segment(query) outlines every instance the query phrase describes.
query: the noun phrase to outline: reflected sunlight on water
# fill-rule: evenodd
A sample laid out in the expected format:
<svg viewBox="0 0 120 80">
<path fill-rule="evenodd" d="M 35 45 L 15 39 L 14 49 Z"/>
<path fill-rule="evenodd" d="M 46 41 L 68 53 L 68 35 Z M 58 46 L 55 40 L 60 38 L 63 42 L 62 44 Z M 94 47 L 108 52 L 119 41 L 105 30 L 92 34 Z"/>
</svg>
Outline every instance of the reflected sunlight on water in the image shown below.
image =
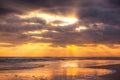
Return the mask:
<svg viewBox="0 0 120 80">
<path fill-rule="evenodd" d="M 115 63 L 114 64 L 120 63 L 120 61 L 104 60 L 66 60 L 64 61 L 46 61 L 34 62 L 30 62 L 20 63 L 14 64 L 12 67 L 12 64 L 6 64 L 8 65 L 2 64 L 0 64 L 2 67 L 6 66 L 6 68 L 4 69 L 11 68 L 11 69 L 7 70 L 2 70 L 1 68 L 0 73 L 0 80 L 105 80 L 102 78 L 98 76 L 109 74 L 113 72 L 112 70 L 102 69 L 86 68 L 84 67 L 88 66 L 92 66 L 107 65 Z M 26 66 L 24 67 L 28 66 L 28 67 L 32 66 L 32 68 L 28 69 L 24 68 L 26 69 L 13 69 L 14 68 L 20 67 L 23 66 L 21 67 Z M 38 65 L 46 65 L 42 67 L 35 67 Z"/>
</svg>

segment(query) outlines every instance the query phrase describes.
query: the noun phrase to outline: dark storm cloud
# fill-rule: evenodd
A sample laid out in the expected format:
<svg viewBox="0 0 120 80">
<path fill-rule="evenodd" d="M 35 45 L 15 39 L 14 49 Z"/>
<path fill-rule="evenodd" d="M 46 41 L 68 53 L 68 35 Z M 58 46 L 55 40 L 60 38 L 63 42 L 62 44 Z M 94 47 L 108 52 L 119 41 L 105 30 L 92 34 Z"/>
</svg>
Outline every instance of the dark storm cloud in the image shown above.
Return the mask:
<svg viewBox="0 0 120 80">
<path fill-rule="evenodd" d="M 68 0 L 70 1 L 66 0 L 1 0 L 0 4 L 1 3 L 4 7 L 5 6 L 7 10 L 14 9 L 17 11 L 21 11 L 21 13 L 24 12 L 31 10 L 45 8 L 53 8 L 64 7 L 62 9 L 67 7 L 68 8 L 76 8 L 77 9 L 78 8 L 79 10 L 79 7 L 88 7 L 96 5 L 93 3 L 99 4 L 95 2 L 97 1 L 91 0 Z M 101 1 L 99 0 L 98 1 L 101 3 Z"/>
<path fill-rule="evenodd" d="M 34 38 L 33 40 L 30 36 L 19 33 L 0 33 L 0 42 L 3 43 L 10 43 L 12 47 L 13 46 L 24 44 L 30 42 L 34 42 Z"/>
<path fill-rule="evenodd" d="M 120 23 L 119 24 L 120 20 L 120 8 L 119 10 L 109 9 L 95 8 L 84 8 L 86 9 L 81 9 L 79 12 L 79 16 L 81 20 L 82 18 L 82 20 L 87 22 L 90 23 L 101 23 L 114 25 L 118 25 L 119 27 Z"/>
<path fill-rule="evenodd" d="M 116 7 L 120 8 L 120 0 L 108 0 L 108 3 L 113 6 Z"/>
<path fill-rule="evenodd" d="M 28 31 L 40 30 L 43 29 L 44 25 L 46 22 L 45 21 L 41 19 L 36 17 L 25 19 L 21 19 L 18 17 L 14 16 L 10 16 L 6 18 L 0 20 L 1 21 L 0 28 L 0 32 L 5 32 L 16 33 L 20 33 Z M 36 25 L 28 24 L 31 22 L 35 23 L 39 23 Z M 26 23 L 29 23 L 25 25 L 22 25 Z M 3 24 L 4 23 L 6 24 Z"/>
<path fill-rule="evenodd" d="M 64 46 L 73 44 L 77 45 L 90 44 L 104 44 L 109 45 L 116 44 L 120 44 L 120 1 L 118 0 L 0 0 L 0 2 L 2 5 L 0 7 L 0 17 L 4 17 L 5 18 L 0 18 L 0 42 L 4 42 L 11 43 L 16 45 L 18 44 L 22 44 L 32 42 L 38 42 L 53 43 L 54 46 Z M 15 14 L 23 15 L 26 13 L 28 13 L 34 10 L 41 10 L 47 13 L 50 13 L 64 15 L 72 13 L 76 13 L 80 21 L 80 22 L 77 23 L 80 25 L 85 26 L 89 29 L 81 31 L 75 31 L 75 28 L 79 26 L 76 24 L 68 26 L 62 27 L 61 26 L 55 27 L 51 26 L 46 24 L 46 21 L 37 17 L 28 18 L 26 19 L 22 19 L 18 17 L 15 16 Z M 25 32 L 30 31 L 34 31 L 37 30 L 48 30 L 48 31 L 41 34 L 33 34 L 27 35 L 29 34 L 22 34 Z M 33 37 L 31 36 L 44 37 L 41 39 L 31 38 Z M 31 24 L 23 25 L 25 23 L 32 23 L 36 23 L 36 25 Z M 56 31 L 57 32 L 52 32 L 52 31 Z M 53 22 L 56 23 L 57 21 Z M 103 25 L 98 25 L 101 24 Z"/>
<path fill-rule="evenodd" d="M 16 12 L 14 10 L 2 7 L 0 7 L 0 15 L 12 13 Z"/>
<path fill-rule="evenodd" d="M 43 28 L 41 26 L 37 26 L 36 24 L 36 26 L 32 25 L 28 25 L 24 26 L 21 27 L 20 25 L 16 27 L 17 26 L 10 26 L 6 25 L 8 26 L 4 25 L 0 25 L 0 31 L 2 32 L 6 32 L 17 33 L 21 32 L 28 31 L 41 30 Z M 19 26 L 20 26 L 20 27 L 19 28 Z"/>
<path fill-rule="evenodd" d="M 5 8 L 7 7 L 0 6 L 0 16 L 1 16 L 14 13 L 19 13 L 19 11 L 9 8 Z"/>
<path fill-rule="evenodd" d="M 73 44 L 72 45 L 76 44 L 75 45 L 90 44 L 94 43 L 95 44 L 107 44 L 105 45 L 112 44 L 120 44 L 120 34 L 119 36 L 120 32 L 120 29 L 116 29 L 109 27 L 104 28 L 106 29 L 96 29 L 98 30 L 89 29 L 84 31 L 78 32 L 68 32 L 56 33 L 50 32 L 42 34 L 41 36 L 45 38 L 52 38 L 50 41 L 49 39 L 47 40 L 45 39 L 46 43 L 48 40 L 48 42 L 52 42 L 54 44 L 52 45 L 58 46 L 62 45 L 61 46 L 69 45 Z"/>
</svg>

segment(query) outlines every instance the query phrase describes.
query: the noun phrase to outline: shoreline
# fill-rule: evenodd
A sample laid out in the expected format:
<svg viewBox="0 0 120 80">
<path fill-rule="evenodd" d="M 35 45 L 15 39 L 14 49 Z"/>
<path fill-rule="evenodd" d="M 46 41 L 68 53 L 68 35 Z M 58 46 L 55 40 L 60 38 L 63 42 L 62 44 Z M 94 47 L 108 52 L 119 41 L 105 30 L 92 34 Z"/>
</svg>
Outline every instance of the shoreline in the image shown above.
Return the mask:
<svg viewBox="0 0 120 80">
<path fill-rule="evenodd" d="M 120 80 L 120 64 L 112 64 L 114 65 L 110 65 L 96 66 L 89 66 L 89 68 L 103 69 L 115 70 L 116 72 L 106 75 L 100 76 L 101 77 L 105 79 L 106 80 Z"/>
</svg>

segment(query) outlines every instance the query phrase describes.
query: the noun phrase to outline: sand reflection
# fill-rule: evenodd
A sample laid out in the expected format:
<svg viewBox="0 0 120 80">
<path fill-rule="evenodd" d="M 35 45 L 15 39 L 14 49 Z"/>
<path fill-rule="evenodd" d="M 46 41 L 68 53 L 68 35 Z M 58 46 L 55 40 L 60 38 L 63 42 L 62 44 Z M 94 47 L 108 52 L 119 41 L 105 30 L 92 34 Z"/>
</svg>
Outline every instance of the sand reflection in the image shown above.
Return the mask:
<svg viewBox="0 0 120 80">
<path fill-rule="evenodd" d="M 27 66 L 34 64 L 32 65 L 41 65 L 39 64 L 45 65 L 44 67 L 40 67 L 29 69 L 14 70 L 10 69 L 12 70 L 0 70 L 0 80 L 97 80 L 95 79 L 100 80 L 104 80 L 98 76 L 109 74 L 113 72 L 112 70 L 102 69 L 86 68 L 85 69 L 86 64 L 88 67 L 91 63 L 92 66 L 93 64 L 94 63 L 100 65 L 103 63 L 105 63 L 105 61 L 103 62 L 98 61 L 98 62 L 96 61 L 95 63 L 95 61 L 90 63 L 90 62 L 89 60 L 89 65 L 88 64 L 86 61 L 82 61 L 82 64 L 80 60 L 76 60 L 78 61 L 57 61 L 53 62 L 55 61 L 38 62 L 33 62 L 27 63 L 26 62 Z M 108 62 L 107 63 L 108 65 Z"/>
</svg>

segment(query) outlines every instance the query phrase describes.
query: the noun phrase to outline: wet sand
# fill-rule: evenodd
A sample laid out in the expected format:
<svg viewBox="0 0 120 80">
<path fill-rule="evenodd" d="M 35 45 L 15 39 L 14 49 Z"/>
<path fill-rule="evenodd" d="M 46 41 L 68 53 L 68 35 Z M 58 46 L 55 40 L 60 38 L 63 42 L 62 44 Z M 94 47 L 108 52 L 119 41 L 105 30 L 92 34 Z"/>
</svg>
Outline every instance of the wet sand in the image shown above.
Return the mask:
<svg viewBox="0 0 120 80">
<path fill-rule="evenodd" d="M 120 80 L 120 60 L 95 60 L 97 59 L 92 60 L 88 59 L 89 60 L 74 59 L 68 58 L 57 59 L 59 58 L 34 58 L 30 59 L 22 58 L 0 58 L 0 80 Z M 117 72 L 114 72 L 115 71 Z M 112 73 L 113 72 L 115 73 Z"/>
<path fill-rule="evenodd" d="M 99 77 L 102 77 L 106 80 L 120 80 L 120 64 L 114 64 L 116 65 L 111 65 L 99 66 L 92 66 L 89 68 L 93 68 L 106 69 L 115 70 L 117 72 L 114 73 L 102 76 Z"/>
</svg>

